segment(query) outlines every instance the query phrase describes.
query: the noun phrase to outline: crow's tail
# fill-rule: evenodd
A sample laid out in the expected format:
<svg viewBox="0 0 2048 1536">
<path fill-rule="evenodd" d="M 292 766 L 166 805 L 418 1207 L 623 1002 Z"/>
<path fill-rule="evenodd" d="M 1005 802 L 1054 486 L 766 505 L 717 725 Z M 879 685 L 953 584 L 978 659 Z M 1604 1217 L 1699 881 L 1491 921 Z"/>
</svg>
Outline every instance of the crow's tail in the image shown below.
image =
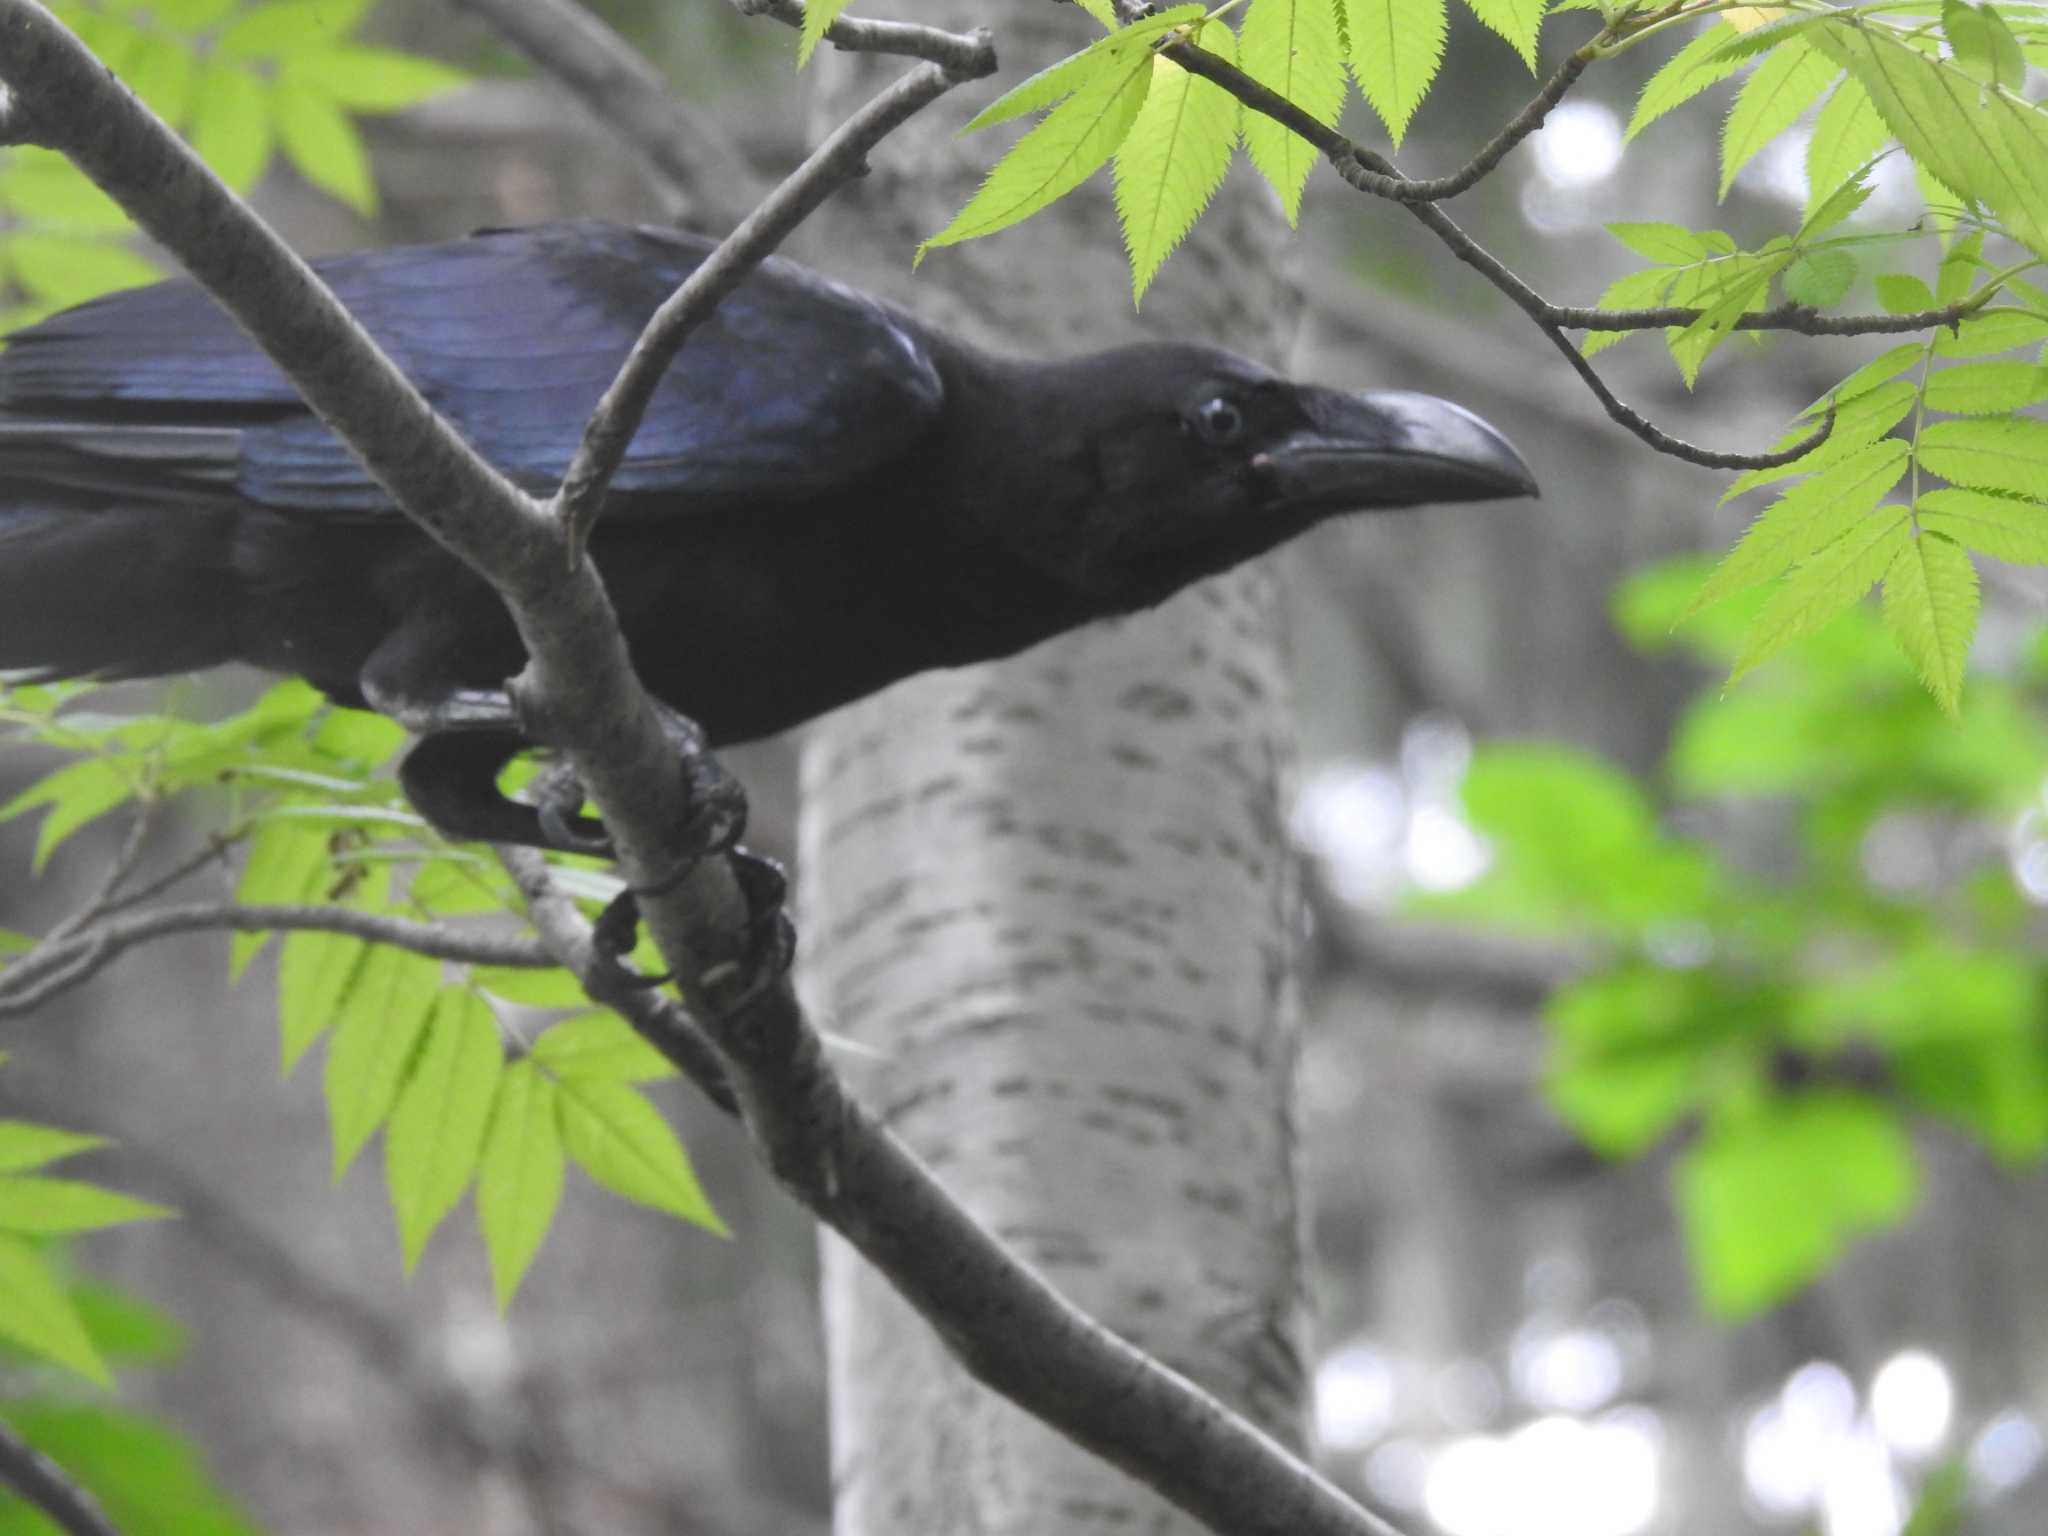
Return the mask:
<svg viewBox="0 0 2048 1536">
<path fill-rule="evenodd" d="M 185 507 L 142 511 L 86 509 L 57 502 L 39 505 L 0 505 L 0 671 L 26 670 L 49 677 L 96 676 L 111 678 L 163 675 L 214 666 L 232 656 L 233 594 L 223 589 L 231 580 L 234 513 L 228 509 Z"/>
</svg>

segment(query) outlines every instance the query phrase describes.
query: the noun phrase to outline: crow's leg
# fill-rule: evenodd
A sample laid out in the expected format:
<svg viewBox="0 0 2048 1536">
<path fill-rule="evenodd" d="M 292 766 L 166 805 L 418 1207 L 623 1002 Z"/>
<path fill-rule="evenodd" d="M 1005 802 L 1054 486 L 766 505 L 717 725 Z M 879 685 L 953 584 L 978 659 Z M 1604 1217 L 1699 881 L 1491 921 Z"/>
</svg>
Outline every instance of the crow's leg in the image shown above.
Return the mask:
<svg viewBox="0 0 2048 1536">
<path fill-rule="evenodd" d="M 783 904 L 788 890 L 786 873 L 778 862 L 736 846 L 725 851 L 748 909 L 747 942 L 743 956 L 728 967 L 739 974 L 739 986 L 731 995 L 727 1007 L 741 1008 L 763 988 L 782 977 L 794 959 L 796 936 Z M 640 915 L 639 898 L 662 894 L 684 879 L 695 861 L 679 866 L 666 879 L 651 886 L 629 888 L 607 906 L 597 921 L 593 939 L 599 951 L 614 967 L 635 946 Z M 630 984 L 639 987 L 659 986 L 673 979 L 672 972 L 654 976 L 634 976 Z M 705 973 L 707 983 L 724 988 L 727 979 L 715 970 Z"/>
</svg>

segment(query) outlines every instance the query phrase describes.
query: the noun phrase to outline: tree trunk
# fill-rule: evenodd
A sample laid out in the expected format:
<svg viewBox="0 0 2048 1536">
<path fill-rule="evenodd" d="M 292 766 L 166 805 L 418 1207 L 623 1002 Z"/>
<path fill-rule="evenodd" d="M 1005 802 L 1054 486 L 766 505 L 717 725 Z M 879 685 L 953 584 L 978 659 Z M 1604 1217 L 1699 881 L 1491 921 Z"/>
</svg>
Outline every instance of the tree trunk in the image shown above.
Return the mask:
<svg viewBox="0 0 2048 1536">
<path fill-rule="evenodd" d="M 922 678 L 828 719 L 806 741 L 800 835 L 801 980 L 826 1029 L 859 1044 L 843 1058 L 860 1091 L 989 1226 L 1084 1308 L 1292 1443 L 1302 1439 L 1301 1291 L 1291 1103 L 1296 1037 L 1291 980 L 1294 886 L 1278 809 L 1292 732 L 1271 577 L 1254 568 L 1186 593 L 1153 615 L 1063 638 L 1012 661 Z M 1206 220 L 1134 317 L 1106 190 L 1093 186 L 1032 225 L 932 259 L 911 281 L 908 251 L 967 197 L 1001 144 L 952 136 L 974 101 L 917 123 L 881 150 L 871 179 L 808 230 L 805 253 L 839 277 L 892 292 L 926 316 L 1008 352 L 1082 351 L 1147 334 L 1198 337 L 1278 362 L 1294 295 L 1271 274 L 1281 221 L 1247 178 Z M 840 1535 L 1182 1531 L 1192 1525 L 1128 1479 L 1070 1448 L 966 1378 L 930 1333 L 851 1252 L 827 1240 L 824 1288 Z M 953 6 L 952 23 L 998 25 L 1005 87 L 1092 35 L 1077 7 L 1039 5 L 986 16 Z M 881 78 L 873 67 L 827 56 L 823 111 L 835 120 Z"/>
</svg>

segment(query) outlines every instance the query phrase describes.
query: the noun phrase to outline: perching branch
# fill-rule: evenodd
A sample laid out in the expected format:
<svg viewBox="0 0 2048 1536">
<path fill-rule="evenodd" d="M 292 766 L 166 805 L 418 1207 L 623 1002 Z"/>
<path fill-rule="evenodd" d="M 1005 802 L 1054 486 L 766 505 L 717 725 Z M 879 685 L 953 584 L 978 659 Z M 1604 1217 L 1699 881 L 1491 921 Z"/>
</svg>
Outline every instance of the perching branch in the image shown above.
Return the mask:
<svg viewBox="0 0 2048 1536">
<path fill-rule="evenodd" d="M 551 508 L 561 522 L 572 558 L 580 559 L 614 477 L 661 380 L 690 333 L 710 316 L 716 306 L 838 187 L 866 173 L 867 152 L 909 118 L 959 83 L 994 72 L 996 60 L 986 31 L 958 41 L 978 43 L 967 70 L 928 61 L 896 80 L 849 118 L 768 195 L 657 310 L 596 407 Z"/>
<path fill-rule="evenodd" d="M 235 317 L 416 522 L 494 584 L 513 615 L 531 658 L 513 689 L 528 728 L 566 751 L 620 852 L 629 882 L 661 891 L 641 898 L 643 913 L 690 1011 L 722 1056 L 754 1143 L 787 1188 L 877 1265 L 980 1380 L 1215 1529 L 1239 1536 L 1391 1536 L 1391 1530 L 1222 1403 L 1083 1316 L 964 1212 L 908 1151 L 844 1093 L 784 976 L 756 987 L 746 975 L 750 911 L 727 859 L 685 864 L 686 786 L 653 706 L 632 675 L 615 618 L 593 565 L 565 561 L 564 529 L 481 460 L 433 413 L 308 269 L 35 0 L 0 0 L 0 75 L 14 94 L 8 129 L 63 151 L 177 257 Z"/>
<path fill-rule="evenodd" d="M 56 1464 L 36 1450 L 4 1422 L 0 1420 L 0 1487 L 5 1487 L 48 1518 L 69 1536 L 120 1536 L 90 1495 Z"/>
<path fill-rule="evenodd" d="M 835 19 L 823 35 L 826 41 L 842 51 L 883 53 L 920 58 L 972 79 L 986 72 L 981 66 L 988 46 L 984 32 L 957 34 L 932 26 L 887 20 L 870 20 L 843 15 Z M 730 0 L 743 16 L 766 16 L 793 28 L 801 28 L 804 17 L 803 0 Z"/>
<path fill-rule="evenodd" d="M 102 916 L 84 925 L 68 924 L 0 970 L 0 1017 L 25 1014 L 54 995 L 80 985 L 136 945 L 177 934 L 206 931 L 247 932 L 326 931 L 402 948 L 432 958 L 471 964 L 523 968 L 549 967 L 556 963 L 548 950 L 527 937 L 466 933 L 446 924 L 415 921 L 331 906 L 210 903 L 145 909 L 125 916 Z"/>
</svg>

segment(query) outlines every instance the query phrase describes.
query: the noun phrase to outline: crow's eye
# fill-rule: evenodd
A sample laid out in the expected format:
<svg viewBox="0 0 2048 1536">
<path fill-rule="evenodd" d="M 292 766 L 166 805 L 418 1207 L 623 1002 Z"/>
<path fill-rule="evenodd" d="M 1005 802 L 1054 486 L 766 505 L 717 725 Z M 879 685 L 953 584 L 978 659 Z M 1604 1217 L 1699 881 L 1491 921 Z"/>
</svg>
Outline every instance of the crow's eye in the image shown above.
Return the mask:
<svg viewBox="0 0 2048 1536">
<path fill-rule="evenodd" d="M 1245 417 L 1239 406 L 1226 397 L 1218 396 L 1205 401 L 1196 408 L 1193 417 L 1196 430 L 1203 439 L 1213 445 L 1225 446 L 1235 442 L 1242 436 L 1245 428 Z"/>
</svg>

